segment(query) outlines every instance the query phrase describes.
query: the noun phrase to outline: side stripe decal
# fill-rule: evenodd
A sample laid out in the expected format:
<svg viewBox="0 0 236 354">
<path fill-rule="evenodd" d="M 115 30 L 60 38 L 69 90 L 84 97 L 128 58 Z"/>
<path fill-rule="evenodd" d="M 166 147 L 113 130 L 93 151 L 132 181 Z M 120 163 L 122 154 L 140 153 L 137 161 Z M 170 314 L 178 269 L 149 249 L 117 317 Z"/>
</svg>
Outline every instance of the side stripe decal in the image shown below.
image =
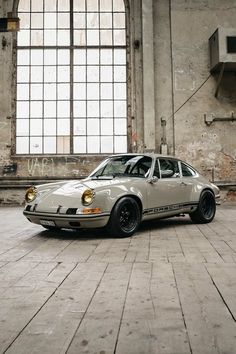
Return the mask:
<svg viewBox="0 0 236 354">
<path fill-rule="evenodd" d="M 170 211 L 173 211 L 185 208 L 186 207 L 194 207 L 198 205 L 197 201 L 196 203 L 186 203 L 170 205 L 165 206 L 161 207 L 157 207 L 148 209 L 146 209 L 143 211 L 143 215 L 148 215 L 153 214 L 162 213 Z"/>
</svg>

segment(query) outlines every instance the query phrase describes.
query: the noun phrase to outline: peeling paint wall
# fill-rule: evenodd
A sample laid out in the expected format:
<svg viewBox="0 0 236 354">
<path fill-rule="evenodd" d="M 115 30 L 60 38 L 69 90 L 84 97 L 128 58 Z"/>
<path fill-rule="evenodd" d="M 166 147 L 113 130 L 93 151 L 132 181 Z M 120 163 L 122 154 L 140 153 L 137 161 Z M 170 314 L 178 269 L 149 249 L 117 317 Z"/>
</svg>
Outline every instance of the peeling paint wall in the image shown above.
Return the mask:
<svg viewBox="0 0 236 354">
<path fill-rule="evenodd" d="M 235 28 L 236 8 L 236 0 L 130 0 L 130 17 L 128 26 L 131 46 L 128 50 L 131 62 L 128 77 L 130 89 L 128 111 L 129 112 L 130 150 L 137 151 L 153 150 L 179 156 L 197 168 L 209 179 L 231 185 L 236 184 L 236 121 L 214 121 L 206 125 L 205 120 L 214 117 L 230 117 L 233 111 L 236 118 L 236 73 L 225 73 L 220 86 L 218 97 L 214 97 L 219 74 L 210 75 L 208 39 L 219 25 L 228 28 Z M 14 183 L 25 179 L 72 178 L 87 176 L 104 156 L 29 156 L 21 157 L 13 155 L 15 118 L 14 103 L 15 58 L 14 53 L 16 35 L 11 33 L 0 33 L 0 182 L 15 180 Z M 0 17 L 6 17 L 17 1 L 0 0 Z M 0 202 L 11 202 L 6 188 L 3 195 L 0 187 Z M 21 200 L 21 194 L 14 190 L 15 200 Z M 146 71 L 151 67 L 153 75 Z M 150 47 L 151 55 L 145 52 Z"/>
<path fill-rule="evenodd" d="M 230 28 L 235 28 L 236 2 L 232 0 L 220 1 L 201 0 L 197 1 L 191 0 L 172 0 L 171 5 L 171 28 L 173 67 L 173 89 L 174 113 L 182 105 L 184 106 L 175 114 L 174 121 L 176 154 L 190 162 L 208 177 L 217 181 L 236 181 L 236 141 L 234 137 L 236 129 L 236 121 L 214 121 L 208 125 L 204 122 L 204 114 L 207 116 L 212 115 L 216 117 L 230 117 L 232 112 L 236 112 L 236 74 L 232 72 L 225 72 L 219 88 L 218 98 L 214 97 L 219 74 L 209 74 L 209 58 L 208 39 L 219 26 Z"/>
</svg>

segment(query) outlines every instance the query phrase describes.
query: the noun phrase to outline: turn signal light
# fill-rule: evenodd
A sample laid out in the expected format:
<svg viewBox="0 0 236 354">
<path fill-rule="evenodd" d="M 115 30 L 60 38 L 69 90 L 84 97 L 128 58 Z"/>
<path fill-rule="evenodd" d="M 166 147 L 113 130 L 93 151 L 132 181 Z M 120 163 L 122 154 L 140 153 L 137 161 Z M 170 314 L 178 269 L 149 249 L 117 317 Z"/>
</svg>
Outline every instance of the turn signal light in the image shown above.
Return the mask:
<svg viewBox="0 0 236 354">
<path fill-rule="evenodd" d="M 84 208 L 83 210 L 83 214 L 98 214 L 102 212 L 100 208 Z"/>
</svg>

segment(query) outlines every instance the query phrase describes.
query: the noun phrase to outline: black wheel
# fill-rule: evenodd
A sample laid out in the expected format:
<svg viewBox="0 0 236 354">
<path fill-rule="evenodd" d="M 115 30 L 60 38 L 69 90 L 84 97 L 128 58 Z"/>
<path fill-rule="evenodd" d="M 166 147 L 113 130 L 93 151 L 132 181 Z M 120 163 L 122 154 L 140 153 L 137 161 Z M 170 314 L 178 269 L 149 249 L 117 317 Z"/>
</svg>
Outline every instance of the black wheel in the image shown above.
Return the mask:
<svg viewBox="0 0 236 354">
<path fill-rule="evenodd" d="M 112 236 L 121 237 L 128 237 L 132 235 L 137 229 L 140 223 L 141 218 L 141 214 L 140 209 L 136 200 L 130 197 L 124 197 L 117 202 L 112 211 L 107 227 L 109 232 Z"/>
<path fill-rule="evenodd" d="M 193 222 L 198 223 L 207 223 L 211 222 L 214 218 L 216 210 L 216 205 L 215 198 L 213 192 L 209 191 L 210 190 L 206 190 L 202 192 L 198 205 L 197 210 L 190 214 L 190 217 Z"/>
</svg>

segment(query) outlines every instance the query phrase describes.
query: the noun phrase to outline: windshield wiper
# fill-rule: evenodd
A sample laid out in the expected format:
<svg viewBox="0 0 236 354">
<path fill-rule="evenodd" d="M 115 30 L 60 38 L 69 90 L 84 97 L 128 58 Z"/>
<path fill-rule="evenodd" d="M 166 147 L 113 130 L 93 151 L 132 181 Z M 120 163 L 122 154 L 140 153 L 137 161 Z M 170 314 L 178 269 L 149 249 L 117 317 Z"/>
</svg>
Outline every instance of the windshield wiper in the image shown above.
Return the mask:
<svg viewBox="0 0 236 354">
<path fill-rule="evenodd" d="M 100 175 L 96 176 L 91 176 L 91 179 L 94 180 L 109 180 L 113 179 L 113 176 L 111 175 Z"/>
</svg>

